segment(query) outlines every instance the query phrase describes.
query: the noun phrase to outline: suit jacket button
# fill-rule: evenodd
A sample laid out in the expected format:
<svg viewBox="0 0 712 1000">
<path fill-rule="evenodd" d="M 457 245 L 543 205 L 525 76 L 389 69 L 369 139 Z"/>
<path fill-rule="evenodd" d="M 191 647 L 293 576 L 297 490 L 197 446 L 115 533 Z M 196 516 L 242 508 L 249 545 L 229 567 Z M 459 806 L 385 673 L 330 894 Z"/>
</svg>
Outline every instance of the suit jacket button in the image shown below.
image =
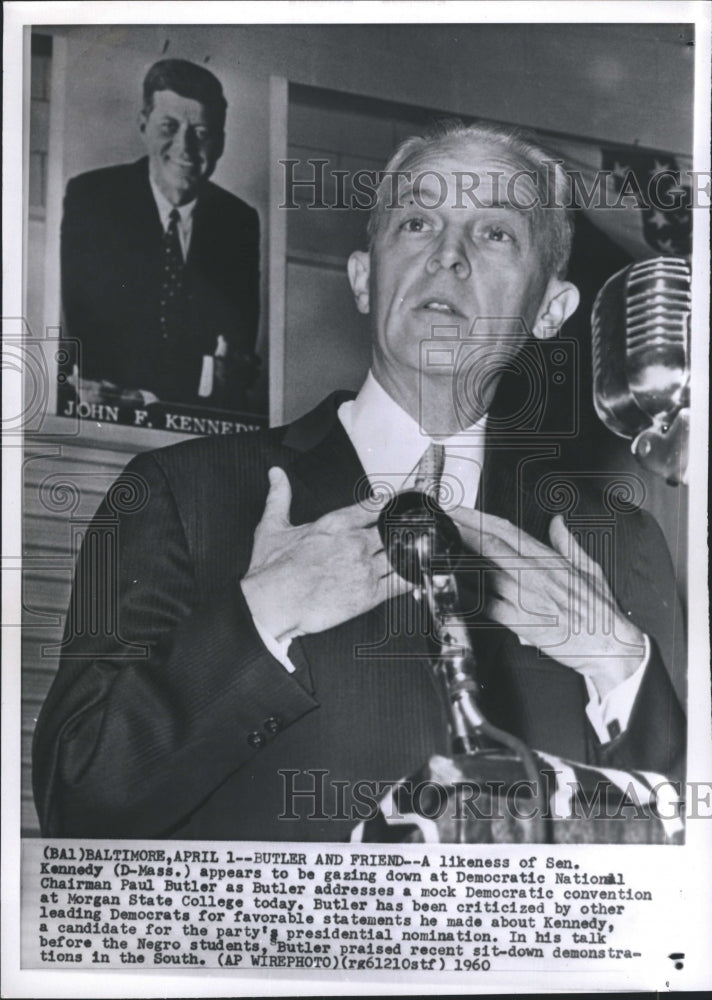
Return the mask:
<svg viewBox="0 0 712 1000">
<path fill-rule="evenodd" d="M 267 733 L 274 734 L 278 732 L 281 728 L 281 719 L 277 716 L 270 716 L 264 723 L 264 728 Z"/>
<path fill-rule="evenodd" d="M 258 731 L 254 731 L 249 733 L 247 740 L 250 747 L 257 749 L 261 747 L 265 744 L 266 740 L 263 734 Z"/>
</svg>

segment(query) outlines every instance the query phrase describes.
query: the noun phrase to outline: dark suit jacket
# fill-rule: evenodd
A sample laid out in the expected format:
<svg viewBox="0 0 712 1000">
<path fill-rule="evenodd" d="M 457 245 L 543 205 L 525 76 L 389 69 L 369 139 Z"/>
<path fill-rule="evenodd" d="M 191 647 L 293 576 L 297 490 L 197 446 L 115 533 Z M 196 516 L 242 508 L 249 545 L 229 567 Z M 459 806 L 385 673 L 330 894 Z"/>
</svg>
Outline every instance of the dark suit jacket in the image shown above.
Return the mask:
<svg viewBox="0 0 712 1000">
<path fill-rule="evenodd" d="M 414 772 L 433 752 L 448 753 L 444 714 L 428 668 L 428 648 L 423 637 L 399 626 L 417 603 L 408 595 L 334 628 L 293 641 L 289 651 L 298 671 L 291 675 L 265 649 L 253 625 L 238 582 L 248 567 L 254 530 L 261 517 L 268 488 L 267 469 L 277 463 L 287 471 L 293 488 L 292 521 L 301 524 L 354 501 L 354 486 L 364 473 L 336 414 L 338 395 L 288 428 L 191 442 L 137 457 L 99 510 L 93 531 L 98 538 L 119 531 L 119 564 L 108 565 L 99 590 L 111 594 L 119 615 L 90 630 L 93 543 L 87 542 L 80 558 L 60 669 L 37 724 L 34 752 L 35 795 L 44 835 L 324 840 L 345 839 L 365 810 L 352 817 L 353 799 L 374 797 L 376 782 L 396 779 Z M 671 773 L 684 750 L 684 720 L 656 646 L 626 732 L 601 746 L 584 714 L 587 697 L 581 676 L 520 643 L 509 630 L 490 627 L 480 617 L 473 634 L 485 684 L 486 707 L 492 721 L 510 728 L 536 748 L 580 760 Z M 658 527 L 647 514 L 632 509 L 616 516 L 614 581 L 620 603 L 641 627 L 667 647 L 667 620 L 674 614 L 663 582 L 670 566 Z M 511 518 L 542 539 L 550 516 L 532 492 L 542 469 L 522 478 L 522 457 L 489 450 L 479 494 L 486 508 Z M 600 510 L 591 505 L 592 519 L 591 538 L 600 537 Z M 286 803 L 285 789 L 315 791 Z M 293 809 L 301 819 L 278 819 Z"/>
<path fill-rule="evenodd" d="M 227 387 L 210 402 L 237 410 L 244 405 L 245 391 L 254 378 L 254 354 L 259 308 L 259 221 L 256 211 L 233 195 L 209 182 L 202 184 L 194 211 L 192 235 L 186 265 L 187 298 L 183 327 L 174 343 L 162 343 L 159 326 L 159 305 L 162 277 L 162 226 L 149 181 L 147 160 L 93 171 L 71 179 L 66 190 L 62 228 L 62 289 L 65 335 L 81 344 L 81 376 L 89 379 L 110 381 L 121 387 L 152 390 L 162 401 L 196 403 L 203 355 L 214 355 L 218 335 L 223 335 L 229 346 Z"/>
</svg>

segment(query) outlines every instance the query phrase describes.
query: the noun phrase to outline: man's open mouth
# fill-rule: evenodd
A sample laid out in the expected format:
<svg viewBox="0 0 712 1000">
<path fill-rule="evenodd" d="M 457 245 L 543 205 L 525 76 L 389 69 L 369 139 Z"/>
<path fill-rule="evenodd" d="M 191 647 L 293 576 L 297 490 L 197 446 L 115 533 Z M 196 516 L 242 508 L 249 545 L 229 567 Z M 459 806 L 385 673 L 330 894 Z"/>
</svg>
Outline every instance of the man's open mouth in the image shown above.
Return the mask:
<svg viewBox="0 0 712 1000">
<path fill-rule="evenodd" d="M 417 307 L 420 309 L 435 312 L 447 315 L 459 316 L 463 315 L 457 307 L 447 299 L 437 298 L 431 298 L 426 300 Z"/>
</svg>

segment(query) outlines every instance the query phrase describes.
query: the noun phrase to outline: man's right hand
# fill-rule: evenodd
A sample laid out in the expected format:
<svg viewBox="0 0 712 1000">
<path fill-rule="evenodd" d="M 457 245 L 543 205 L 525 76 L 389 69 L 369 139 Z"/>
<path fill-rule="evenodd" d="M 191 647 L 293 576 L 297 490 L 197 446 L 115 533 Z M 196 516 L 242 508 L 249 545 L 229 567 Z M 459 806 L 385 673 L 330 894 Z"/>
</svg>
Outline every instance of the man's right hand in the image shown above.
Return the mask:
<svg viewBox="0 0 712 1000">
<path fill-rule="evenodd" d="M 131 388 L 121 388 L 117 385 L 107 380 L 92 380 L 79 377 L 76 364 L 67 380 L 69 385 L 75 389 L 80 403 L 134 406 L 144 406 L 159 402 L 159 398 L 151 391 Z"/>
<path fill-rule="evenodd" d="M 407 592 L 412 586 L 394 573 L 386 556 L 375 524 L 379 506 L 374 502 L 366 509 L 358 504 L 329 513 L 312 523 L 294 526 L 290 522 L 291 488 L 285 472 L 277 466 L 269 470 L 270 488 L 263 516 L 255 532 L 251 563 L 241 585 L 252 616 L 279 641 L 283 642 L 296 635 L 324 631 L 370 610 L 388 598 Z"/>
</svg>

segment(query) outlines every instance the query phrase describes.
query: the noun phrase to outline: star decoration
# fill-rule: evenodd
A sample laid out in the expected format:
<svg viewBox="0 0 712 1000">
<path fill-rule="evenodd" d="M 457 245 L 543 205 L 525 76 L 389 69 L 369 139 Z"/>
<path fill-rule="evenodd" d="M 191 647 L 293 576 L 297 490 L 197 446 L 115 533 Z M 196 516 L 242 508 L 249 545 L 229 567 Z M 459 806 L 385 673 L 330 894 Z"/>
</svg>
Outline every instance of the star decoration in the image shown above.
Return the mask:
<svg viewBox="0 0 712 1000">
<path fill-rule="evenodd" d="M 676 249 L 672 239 L 657 240 L 656 243 L 658 249 L 664 253 L 670 253 L 675 252 Z"/>
<path fill-rule="evenodd" d="M 648 221 L 652 225 L 658 229 L 662 229 L 669 224 L 661 211 L 655 209 L 651 214 Z"/>
<path fill-rule="evenodd" d="M 622 181 L 630 171 L 630 167 L 626 165 L 622 165 L 616 160 L 613 167 L 611 171 L 612 176 L 618 178 Z"/>
<path fill-rule="evenodd" d="M 601 149 L 602 163 L 606 178 L 605 187 L 607 206 L 625 210 L 620 217 L 621 223 L 656 252 L 663 254 L 687 253 L 692 225 L 691 211 L 692 190 L 682 183 L 683 174 L 675 157 L 664 152 L 648 152 L 632 149 L 610 147 Z M 705 194 L 712 197 L 712 184 L 707 175 L 699 180 L 707 183 L 707 188 L 696 182 L 695 193 L 700 192 L 699 200 L 704 204 Z"/>
</svg>

